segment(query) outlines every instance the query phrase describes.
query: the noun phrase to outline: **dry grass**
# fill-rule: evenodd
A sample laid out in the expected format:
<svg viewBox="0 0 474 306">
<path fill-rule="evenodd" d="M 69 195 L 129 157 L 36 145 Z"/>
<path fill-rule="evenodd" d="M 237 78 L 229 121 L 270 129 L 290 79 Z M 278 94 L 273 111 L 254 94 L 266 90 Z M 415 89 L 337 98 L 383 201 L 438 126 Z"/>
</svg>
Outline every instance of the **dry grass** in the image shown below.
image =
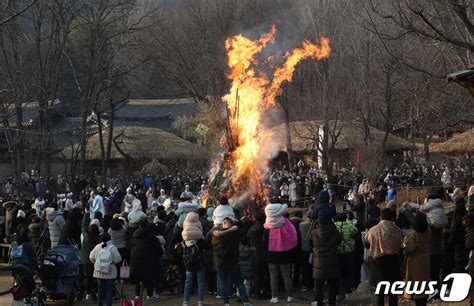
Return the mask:
<svg viewBox="0 0 474 306">
<path fill-rule="evenodd" d="M 430 149 L 432 152 L 439 153 L 447 154 L 466 153 L 474 152 L 474 129 L 471 129 L 463 133 L 457 135 L 446 141 L 442 143 L 438 143 L 431 145 Z"/>
<path fill-rule="evenodd" d="M 143 159 L 180 160 L 206 159 L 210 156 L 205 149 L 193 143 L 187 141 L 173 134 L 169 133 L 157 128 L 141 127 L 134 126 L 132 127 L 115 127 L 113 134 L 115 142 L 112 146 L 111 155 L 111 159 L 124 159 L 127 157 L 138 160 Z M 90 137 L 87 143 L 86 156 L 87 160 L 101 160 L 102 158 L 99 134 Z M 71 159 L 71 149 L 66 147 L 62 152 L 66 159 Z M 108 131 L 102 131 L 103 138 L 105 142 L 108 135 Z"/>
<path fill-rule="evenodd" d="M 422 204 L 424 200 L 427 196 L 431 188 L 409 188 L 408 190 L 405 188 L 397 188 L 396 200 L 397 204 L 399 207 L 406 201 L 413 203 Z"/>
</svg>

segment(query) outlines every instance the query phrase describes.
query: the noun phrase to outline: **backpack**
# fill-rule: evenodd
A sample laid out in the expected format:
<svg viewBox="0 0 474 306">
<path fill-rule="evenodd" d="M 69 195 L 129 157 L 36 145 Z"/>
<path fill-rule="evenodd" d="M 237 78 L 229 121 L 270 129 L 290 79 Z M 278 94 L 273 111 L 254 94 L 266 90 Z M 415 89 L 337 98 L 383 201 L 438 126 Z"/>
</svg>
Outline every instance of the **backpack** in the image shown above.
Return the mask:
<svg viewBox="0 0 474 306">
<path fill-rule="evenodd" d="M 344 222 L 336 222 L 337 228 L 341 235 L 342 239 L 341 243 L 339 244 L 337 248 L 339 254 L 350 253 L 354 252 L 355 244 L 355 240 L 351 232 L 351 228 L 352 224 L 349 225 Z"/>
<path fill-rule="evenodd" d="M 101 247 L 101 248 L 95 262 L 94 267 L 95 271 L 97 271 L 101 273 L 110 273 L 111 269 L 112 261 L 112 255 L 110 250 L 112 246 L 108 246 L 104 248 Z"/>
<path fill-rule="evenodd" d="M 180 243 L 176 243 L 173 247 L 173 245 L 170 246 L 166 253 L 169 258 L 179 262 L 183 260 L 183 256 L 184 252 L 185 244 L 184 242 L 178 242 Z"/>
<path fill-rule="evenodd" d="M 427 217 L 429 225 L 433 227 L 433 228 L 440 229 L 446 226 L 449 222 L 448 218 L 447 217 L 442 208 L 438 208 L 440 209 L 434 209 L 431 211 L 427 213 Z"/>
<path fill-rule="evenodd" d="M 29 265 L 29 261 L 25 252 L 23 244 L 19 244 L 15 242 L 12 247 L 11 251 L 10 258 L 11 261 L 13 266 L 18 265 L 24 265 L 28 267 Z"/>
<path fill-rule="evenodd" d="M 188 247 L 188 246 L 184 247 L 183 254 L 183 263 L 187 271 L 196 272 L 200 270 L 203 266 L 203 257 L 197 244 L 192 245 Z"/>
</svg>

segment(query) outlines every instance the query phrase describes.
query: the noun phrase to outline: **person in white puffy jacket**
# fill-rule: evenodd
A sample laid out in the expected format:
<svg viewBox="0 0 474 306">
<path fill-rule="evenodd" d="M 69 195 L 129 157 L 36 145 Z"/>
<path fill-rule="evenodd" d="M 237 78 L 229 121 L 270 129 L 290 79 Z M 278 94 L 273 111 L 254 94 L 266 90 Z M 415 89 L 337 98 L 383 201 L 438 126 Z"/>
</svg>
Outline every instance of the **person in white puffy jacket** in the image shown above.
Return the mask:
<svg viewBox="0 0 474 306">
<path fill-rule="evenodd" d="M 437 228 L 441 228 L 448 224 L 448 219 L 444 211 L 442 200 L 435 195 L 430 195 L 425 202 L 425 204 L 423 205 L 412 203 L 406 203 L 405 206 L 409 206 L 412 209 L 418 210 L 421 212 L 426 214 L 429 223 L 431 227 Z"/>
<path fill-rule="evenodd" d="M 295 179 L 296 178 L 292 178 L 290 183 L 289 186 L 289 200 L 292 207 L 296 206 L 296 202 L 298 201 L 298 197 L 297 190 L 296 191 L 297 185 Z"/>
<path fill-rule="evenodd" d="M 280 228 L 284 223 L 284 216 L 288 211 L 288 206 L 285 204 L 276 203 L 272 203 L 265 206 L 265 211 L 266 219 L 265 223 L 268 227 L 269 228 Z"/>
<path fill-rule="evenodd" d="M 213 220 L 214 226 L 217 226 L 222 225 L 225 218 L 230 217 L 234 218 L 235 216 L 233 209 L 229 206 L 228 201 L 228 200 L 225 196 L 221 196 L 219 199 L 219 204 L 214 210 L 212 218 Z"/>
<path fill-rule="evenodd" d="M 440 276 L 442 257 L 442 233 L 443 229 L 448 223 L 448 219 L 444 211 L 442 200 L 441 200 L 444 190 L 441 188 L 429 195 L 424 205 L 410 204 L 410 207 L 417 209 L 421 212 L 426 214 L 427 219 L 430 226 L 431 236 L 429 249 L 430 263 L 430 280 L 439 282 Z M 440 287 L 435 289 L 440 290 Z"/>
<path fill-rule="evenodd" d="M 446 167 L 443 173 L 442 172 L 441 182 L 445 188 L 453 187 L 452 186 L 452 176 L 451 176 L 449 168 Z"/>
</svg>

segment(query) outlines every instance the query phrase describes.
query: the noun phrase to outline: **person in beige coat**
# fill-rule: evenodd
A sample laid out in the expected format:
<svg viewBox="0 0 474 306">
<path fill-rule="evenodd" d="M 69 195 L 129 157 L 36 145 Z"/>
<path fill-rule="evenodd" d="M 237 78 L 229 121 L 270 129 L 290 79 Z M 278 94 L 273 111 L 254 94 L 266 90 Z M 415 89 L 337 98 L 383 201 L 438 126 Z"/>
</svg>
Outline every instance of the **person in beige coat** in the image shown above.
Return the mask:
<svg viewBox="0 0 474 306">
<path fill-rule="evenodd" d="M 183 228 L 182 235 L 184 241 L 199 241 L 199 240 L 204 238 L 203 236 L 203 232 L 202 225 L 199 219 L 199 215 L 195 212 L 189 212 L 187 215 L 183 224 Z"/>
<path fill-rule="evenodd" d="M 404 262 L 404 282 L 412 281 L 410 282 L 419 281 L 430 281 L 430 261 L 429 250 L 431 235 L 426 215 L 422 213 L 418 213 L 415 217 L 412 225 L 412 229 L 405 239 L 403 246 L 405 255 Z M 404 297 L 415 301 L 416 306 L 426 305 L 428 297 L 426 294 L 408 294 L 405 290 Z"/>
<path fill-rule="evenodd" d="M 111 258 L 110 268 L 108 273 L 101 272 L 94 269 L 93 277 L 98 278 L 98 305 L 103 306 L 103 299 L 105 295 L 108 306 L 112 306 L 113 285 L 114 281 L 117 277 L 117 272 L 116 265 L 122 261 L 121 255 L 116 247 L 112 243 L 110 235 L 106 231 L 102 236 L 102 243 L 96 245 L 91 252 L 89 257 L 91 262 L 95 264 L 99 256 L 100 252 L 103 248 L 107 248 L 110 253 L 110 260 Z"/>
</svg>

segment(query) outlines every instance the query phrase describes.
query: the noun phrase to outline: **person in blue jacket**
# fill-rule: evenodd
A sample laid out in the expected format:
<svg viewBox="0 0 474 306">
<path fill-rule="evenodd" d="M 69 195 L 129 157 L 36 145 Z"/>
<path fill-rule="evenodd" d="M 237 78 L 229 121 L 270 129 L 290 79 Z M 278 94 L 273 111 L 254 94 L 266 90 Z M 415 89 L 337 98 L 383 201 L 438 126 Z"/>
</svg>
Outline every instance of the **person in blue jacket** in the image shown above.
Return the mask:
<svg viewBox="0 0 474 306">
<path fill-rule="evenodd" d="M 389 183 L 386 197 L 386 202 L 388 202 L 394 200 L 395 200 L 396 193 L 396 189 L 392 187 Z"/>
<path fill-rule="evenodd" d="M 154 184 L 154 180 L 152 176 L 149 174 L 147 174 L 144 178 L 143 182 L 144 188 L 148 188 Z"/>
</svg>

